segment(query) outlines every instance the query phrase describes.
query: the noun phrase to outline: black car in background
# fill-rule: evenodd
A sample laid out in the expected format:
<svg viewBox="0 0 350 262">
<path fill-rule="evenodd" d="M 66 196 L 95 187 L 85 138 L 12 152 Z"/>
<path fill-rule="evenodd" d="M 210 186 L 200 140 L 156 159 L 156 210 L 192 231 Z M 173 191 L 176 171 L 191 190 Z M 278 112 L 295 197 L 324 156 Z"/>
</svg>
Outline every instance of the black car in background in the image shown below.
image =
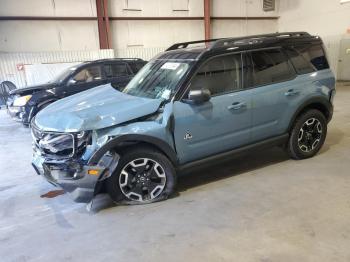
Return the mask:
<svg viewBox="0 0 350 262">
<path fill-rule="evenodd" d="M 100 85 L 111 83 L 113 87 L 120 89 L 126 86 L 132 78 L 147 62 L 141 59 L 119 58 L 117 59 L 105 59 L 87 62 L 74 66 L 64 71 L 58 76 L 47 84 L 12 90 L 7 101 L 7 106 L 9 114 L 14 120 L 22 122 L 26 126 L 30 124 L 31 119 L 42 109 L 51 103 L 57 100 Z"/>
</svg>

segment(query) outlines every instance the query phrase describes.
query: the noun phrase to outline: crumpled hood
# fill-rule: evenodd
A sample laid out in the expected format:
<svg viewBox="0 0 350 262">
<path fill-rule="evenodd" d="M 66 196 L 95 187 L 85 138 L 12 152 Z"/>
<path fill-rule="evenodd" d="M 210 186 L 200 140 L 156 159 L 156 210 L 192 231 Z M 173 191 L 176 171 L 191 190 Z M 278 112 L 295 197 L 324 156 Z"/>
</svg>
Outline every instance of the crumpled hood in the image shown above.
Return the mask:
<svg viewBox="0 0 350 262">
<path fill-rule="evenodd" d="M 44 90 L 51 89 L 58 86 L 54 83 L 49 83 L 47 84 L 40 85 L 36 86 L 33 86 L 25 88 L 13 89 L 15 90 L 10 91 L 10 95 L 26 95 L 31 94 L 38 91 Z"/>
<path fill-rule="evenodd" d="M 69 132 L 75 132 L 87 130 L 95 130 L 111 126 L 135 119 L 156 112 L 160 105 L 162 100 L 136 97 L 122 93 L 113 88 L 109 83 L 74 95 L 60 100 L 51 104 L 37 114 L 34 121 L 36 126 L 41 129 L 46 131 Z"/>
</svg>

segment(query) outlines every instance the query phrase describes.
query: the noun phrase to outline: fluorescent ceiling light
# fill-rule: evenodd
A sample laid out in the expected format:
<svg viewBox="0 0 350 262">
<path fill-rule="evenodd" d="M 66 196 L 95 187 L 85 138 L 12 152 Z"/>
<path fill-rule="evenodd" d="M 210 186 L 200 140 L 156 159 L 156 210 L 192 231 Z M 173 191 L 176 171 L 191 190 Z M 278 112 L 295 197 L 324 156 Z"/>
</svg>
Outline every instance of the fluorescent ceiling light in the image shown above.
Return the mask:
<svg viewBox="0 0 350 262">
<path fill-rule="evenodd" d="M 340 0 L 340 2 L 341 4 L 350 3 L 350 0 Z"/>
</svg>

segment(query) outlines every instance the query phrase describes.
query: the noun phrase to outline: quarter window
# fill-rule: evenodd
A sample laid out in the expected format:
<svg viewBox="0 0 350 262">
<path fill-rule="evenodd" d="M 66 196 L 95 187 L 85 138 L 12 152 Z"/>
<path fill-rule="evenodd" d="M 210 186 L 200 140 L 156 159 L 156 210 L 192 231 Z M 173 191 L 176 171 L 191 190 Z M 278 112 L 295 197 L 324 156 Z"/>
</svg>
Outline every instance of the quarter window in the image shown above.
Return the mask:
<svg viewBox="0 0 350 262">
<path fill-rule="evenodd" d="M 191 90 L 205 89 L 209 89 L 212 95 L 218 95 L 226 93 L 235 91 L 241 89 L 241 73 L 242 67 L 240 54 L 233 55 L 221 56 L 211 59 L 201 66 L 199 70 L 192 80 L 190 87 Z"/>
<path fill-rule="evenodd" d="M 315 71 L 330 68 L 326 58 L 325 54 L 321 45 L 299 45 L 297 46 L 291 47 L 287 49 L 288 54 L 292 62 L 296 69 L 299 74 L 303 74 L 310 73 Z"/>
<path fill-rule="evenodd" d="M 266 85 L 284 81 L 291 79 L 295 75 L 294 71 L 290 65 L 286 56 L 282 53 L 280 49 L 272 49 L 268 50 L 255 51 L 251 53 L 251 57 L 253 74 L 253 85 L 255 86 Z"/>
</svg>

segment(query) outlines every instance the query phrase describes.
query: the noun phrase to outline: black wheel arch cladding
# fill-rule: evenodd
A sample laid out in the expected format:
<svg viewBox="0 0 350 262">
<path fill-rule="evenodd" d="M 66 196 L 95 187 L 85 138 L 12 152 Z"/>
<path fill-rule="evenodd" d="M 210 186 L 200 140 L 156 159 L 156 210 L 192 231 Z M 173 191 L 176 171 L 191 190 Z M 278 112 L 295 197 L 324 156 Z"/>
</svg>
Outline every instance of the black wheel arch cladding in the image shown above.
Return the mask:
<svg viewBox="0 0 350 262">
<path fill-rule="evenodd" d="M 175 167 L 178 163 L 178 159 L 175 151 L 169 144 L 162 140 L 158 138 L 147 135 L 133 134 L 128 134 L 113 138 L 105 144 L 99 149 L 95 152 L 88 162 L 91 165 L 96 165 L 103 155 L 110 150 L 114 148 L 123 147 L 131 144 L 135 144 L 142 143 L 154 147 L 164 154 L 173 164 Z"/>
<path fill-rule="evenodd" d="M 308 100 L 298 107 L 298 108 L 295 112 L 291 120 L 288 130 L 291 130 L 295 122 L 299 115 L 300 115 L 308 110 L 315 109 L 319 110 L 323 114 L 328 121 L 331 116 L 332 110 L 332 105 L 326 98 L 322 97 L 316 97 L 318 98 L 313 98 Z"/>
</svg>

